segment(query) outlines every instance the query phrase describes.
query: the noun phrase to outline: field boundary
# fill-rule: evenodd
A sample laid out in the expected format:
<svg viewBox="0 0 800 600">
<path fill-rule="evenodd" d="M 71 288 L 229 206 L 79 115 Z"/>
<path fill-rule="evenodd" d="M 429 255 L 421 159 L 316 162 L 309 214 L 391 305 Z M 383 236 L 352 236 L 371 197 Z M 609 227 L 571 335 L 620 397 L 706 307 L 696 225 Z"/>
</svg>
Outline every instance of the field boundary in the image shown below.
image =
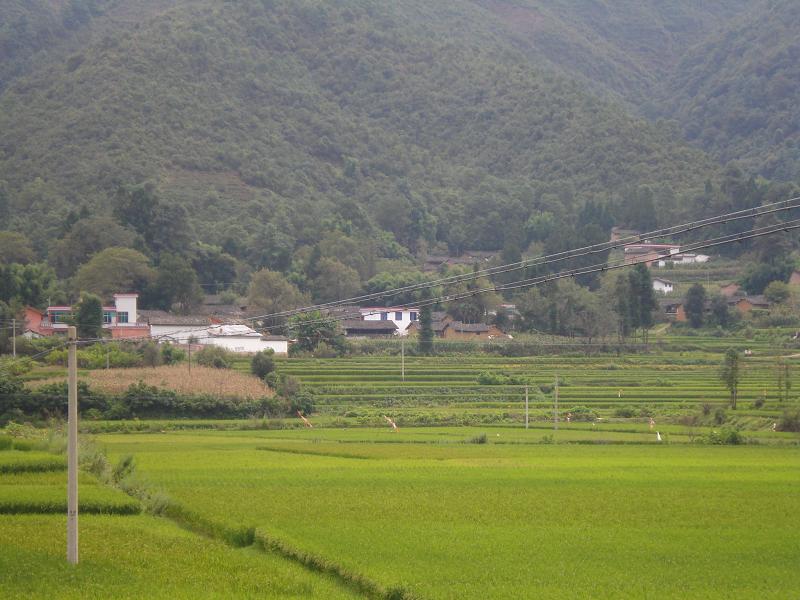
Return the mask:
<svg viewBox="0 0 800 600">
<path fill-rule="evenodd" d="M 301 550 L 253 526 L 232 527 L 207 518 L 181 504 L 163 493 L 150 490 L 140 479 L 129 482 L 136 475 L 132 468 L 125 479 L 107 485 L 120 489 L 144 504 L 146 512 L 168 518 L 180 526 L 194 533 L 217 540 L 237 548 L 252 547 L 264 552 L 273 552 L 312 571 L 330 576 L 341 584 L 375 600 L 420 600 L 403 587 L 386 588 L 363 574 L 352 571 L 337 563 L 315 554 Z"/>
</svg>

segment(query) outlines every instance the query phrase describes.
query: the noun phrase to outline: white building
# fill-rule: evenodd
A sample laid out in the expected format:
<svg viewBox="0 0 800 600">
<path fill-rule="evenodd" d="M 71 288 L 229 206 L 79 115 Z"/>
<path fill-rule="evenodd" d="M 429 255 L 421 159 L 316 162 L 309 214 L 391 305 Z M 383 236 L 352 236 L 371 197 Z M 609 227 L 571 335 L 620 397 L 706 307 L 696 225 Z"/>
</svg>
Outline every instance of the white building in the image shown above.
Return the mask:
<svg viewBox="0 0 800 600">
<path fill-rule="evenodd" d="M 199 344 L 219 346 L 236 353 L 254 353 L 265 350 L 272 349 L 276 355 L 288 356 L 288 338 L 280 336 L 265 336 L 245 325 L 235 324 L 233 325 L 218 325 L 208 328 L 204 336 L 198 338 Z"/>
<path fill-rule="evenodd" d="M 412 323 L 417 322 L 419 318 L 419 310 L 416 308 L 392 307 L 365 307 L 359 309 L 362 319 L 369 321 L 393 321 L 397 327 L 397 334 L 402 336 L 407 335 L 407 328 Z"/>
<path fill-rule="evenodd" d="M 227 324 L 213 323 L 208 316 L 190 316 L 175 315 L 162 311 L 140 311 L 141 316 L 149 323 L 151 337 L 158 342 L 167 342 L 179 344 L 197 343 L 203 345 L 212 345 L 222 347 L 233 352 L 244 353 L 253 353 L 272 348 L 276 355 L 287 355 L 289 339 L 281 336 L 265 336 L 249 327 L 241 324 Z"/>
<path fill-rule="evenodd" d="M 662 268 L 668 265 L 677 265 L 684 266 L 682 265 L 702 264 L 708 262 L 710 258 L 708 255 L 691 253 L 674 254 L 667 259 L 659 260 L 657 264 L 658 267 Z"/>
<path fill-rule="evenodd" d="M 668 280 L 661 278 L 652 278 L 652 285 L 654 290 L 663 294 L 671 293 L 674 289 L 674 283 Z"/>
</svg>

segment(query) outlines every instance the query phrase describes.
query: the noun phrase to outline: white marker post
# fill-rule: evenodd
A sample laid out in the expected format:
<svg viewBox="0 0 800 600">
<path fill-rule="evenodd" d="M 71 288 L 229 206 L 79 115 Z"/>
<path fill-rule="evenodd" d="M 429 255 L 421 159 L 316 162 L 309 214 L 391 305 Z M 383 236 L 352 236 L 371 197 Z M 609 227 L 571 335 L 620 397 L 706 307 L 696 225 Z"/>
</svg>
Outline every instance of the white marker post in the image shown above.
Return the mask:
<svg viewBox="0 0 800 600">
<path fill-rule="evenodd" d="M 68 501 L 67 524 L 67 559 L 70 564 L 78 564 L 78 426 L 77 369 L 77 335 L 75 327 L 68 327 Z"/>
</svg>

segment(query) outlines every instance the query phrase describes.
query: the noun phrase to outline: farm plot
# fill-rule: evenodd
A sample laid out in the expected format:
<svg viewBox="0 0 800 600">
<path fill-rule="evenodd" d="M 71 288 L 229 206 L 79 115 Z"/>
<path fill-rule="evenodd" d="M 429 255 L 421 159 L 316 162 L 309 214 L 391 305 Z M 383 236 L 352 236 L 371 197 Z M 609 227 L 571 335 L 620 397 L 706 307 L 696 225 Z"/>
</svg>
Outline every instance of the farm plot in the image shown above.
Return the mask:
<svg viewBox="0 0 800 600">
<path fill-rule="evenodd" d="M 141 515 L 139 502 L 117 490 L 100 485 L 89 474 L 81 473 L 79 478 L 80 544 L 81 562 L 77 567 L 66 564 L 66 476 L 63 458 L 42 452 L 5 450 L 0 455 L 0 542 L 0 588 L 3 598 L 76 598 L 99 597 L 128 598 L 208 598 L 231 597 L 308 598 L 353 598 L 356 594 L 328 577 L 307 571 L 286 559 L 251 549 L 234 549 L 220 542 L 196 536 L 163 519 Z"/>
<path fill-rule="evenodd" d="M 164 519 L 142 515 L 125 517 L 92 515 L 80 517 L 80 562 L 77 568 L 65 562 L 66 517 L 51 515 L 2 515 L 0 521 L 0 587 L 4 599 L 48 599 L 123 598 L 137 599 L 212 598 L 295 598 L 345 599 L 359 597 L 328 578 L 307 571 L 284 559 L 249 548 L 235 549 L 220 542 L 195 535 Z"/>
<path fill-rule="evenodd" d="M 712 352 L 663 353 L 623 356 L 562 356 L 517 358 L 474 356 L 452 357 L 407 357 L 403 378 L 399 357 L 388 356 L 335 359 L 285 359 L 278 362 L 278 371 L 299 377 L 303 384 L 315 392 L 316 411 L 323 415 L 345 417 L 374 415 L 374 409 L 391 410 L 398 416 L 423 409 L 435 416 L 436 410 L 445 407 L 456 410 L 479 409 L 486 414 L 512 409 L 519 421 L 524 403 L 523 383 L 530 383 L 530 405 L 536 418 L 550 419 L 554 402 L 554 381 L 559 377 L 559 402 L 564 415 L 576 406 L 584 406 L 603 417 L 650 414 L 671 415 L 697 412 L 704 407 L 724 407 L 730 396 L 719 379 L 720 355 Z M 739 392 L 740 404 L 739 415 L 756 410 L 751 416 L 764 416 L 763 427 L 786 408 L 778 399 L 775 357 L 755 356 L 743 359 Z M 479 379 L 483 373 L 496 377 L 500 385 L 480 385 Z"/>
<path fill-rule="evenodd" d="M 380 430 L 173 433 L 160 435 L 107 435 L 100 438 L 113 455 L 135 453 L 141 475 L 194 514 L 227 527 L 254 527 L 256 539 L 264 535 L 378 582 L 386 588 L 400 587 L 422 598 L 627 598 L 631 597 L 784 598 L 800 595 L 800 542 L 792 525 L 800 506 L 800 448 L 758 447 L 526 445 L 527 431 L 510 431 L 508 443 L 499 445 L 492 433 L 481 441 L 478 428 L 430 429 L 391 432 Z"/>
</svg>

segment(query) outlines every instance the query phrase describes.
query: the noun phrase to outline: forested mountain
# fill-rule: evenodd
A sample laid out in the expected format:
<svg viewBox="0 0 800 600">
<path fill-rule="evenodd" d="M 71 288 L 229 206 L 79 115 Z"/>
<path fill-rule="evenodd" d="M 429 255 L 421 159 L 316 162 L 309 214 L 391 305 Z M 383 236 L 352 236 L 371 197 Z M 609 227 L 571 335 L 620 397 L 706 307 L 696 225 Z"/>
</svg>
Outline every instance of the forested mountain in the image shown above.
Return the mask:
<svg viewBox="0 0 800 600">
<path fill-rule="evenodd" d="M 662 93 L 663 111 L 680 122 L 688 139 L 696 142 L 725 162 L 736 159 L 741 167 L 764 176 L 789 181 L 800 181 L 800 34 L 800 4 L 795 0 L 770 0 L 752 5 L 750 11 L 704 43 L 691 49 L 676 68 Z"/>
<path fill-rule="evenodd" d="M 0 0 L 0 230 L 0 263 L 21 256 L 49 263 L 74 291 L 103 269 L 97 257 L 128 261 L 135 285 L 184 267 L 205 283 L 248 279 L 250 271 L 265 267 L 282 273 L 303 293 L 318 299 L 394 283 L 380 274 L 415 271 L 428 251 L 502 250 L 502 259 L 515 260 L 524 252 L 551 251 L 607 239 L 612 224 L 648 229 L 723 210 L 750 207 L 790 191 L 792 143 L 775 148 L 772 140 L 797 140 L 796 104 L 785 101 L 798 84 L 790 30 L 797 11 L 790 2 L 727 0 L 625 0 L 459 0 L 451 2 L 420 0 L 243 0 L 235 3 L 210 0 Z M 746 111 L 761 114 L 749 137 L 740 136 L 737 101 L 750 93 Z M 784 94 L 758 96 L 752 78 L 776 64 L 785 81 L 764 73 L 761 87 Z M 766 28 L 785 17 L 778 35 L 782 50 L 771 47 Z M 684 128 L 710 152 L 694 147 L 681 137 Z M 19 247 L 16 231 L 31 239 L 22 252 L 2 249 Z M 782 131 L 771 115 L 771 102 L 781 107 Z M 718 160 L 744 159 L 744 168 L 724 167 Z M 754 177 L 763 172 L 783 181 L 780 187 Z M 756 162 L 758 150 L 775 160 Z M 680 101 L 668 103 L 670 88 Z"/>
<path fill-rule="evenodd" d="M 214 243 L 224 244 L 226 231 L 237 238 L 257 235 L 267 221 L 302 244 L 320 238 L 319 224 L 337 214 L 359 226 L 359 220 L 383 225 L 412 250 L 417 240 L 445 241 L 453 247 L 499 248 L 507 223 L 523 223 L 536 208 L 567 212 L 590 197 L 609 197 L 642 184 L 681 192 L 700 186 L 713 170 L 710 160 L 670 139 L 669 133 L 585 92 L 580 85 L 531 64 L 526 55 L 484 23 L 485 9 L 471 3 L 446 4 L 409 0 L 397 4 L 351 0 L 333 5 L 320 2 L 173 2 L 169 11 L 131 24 L 123 20 L 112 37 L 108 27 L 79 51 L 16 80 L 0 97 L 0 170 L 7 181 L 16 225 L 43 245 L 63 221 L 68 207 L 86 205 L 101 211 L 120 184 L 154 179 L 167 200 L 183 199 L 200 234 Z M 105 19 L 114 22 L 114 8 Z"/>
</svg>

